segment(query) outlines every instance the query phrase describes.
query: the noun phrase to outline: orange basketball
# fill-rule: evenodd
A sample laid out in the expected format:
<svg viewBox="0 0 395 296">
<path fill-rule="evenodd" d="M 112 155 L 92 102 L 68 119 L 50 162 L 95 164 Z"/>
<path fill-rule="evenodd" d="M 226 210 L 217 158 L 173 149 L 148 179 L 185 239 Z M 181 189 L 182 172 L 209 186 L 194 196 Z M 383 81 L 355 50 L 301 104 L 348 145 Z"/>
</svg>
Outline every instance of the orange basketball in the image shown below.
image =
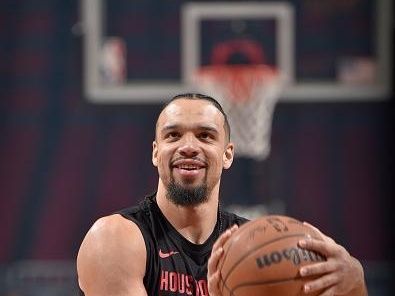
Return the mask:
<svg viewBox="0 0 395 296">
<path fill-rule="evenodd" d="M 243 296 L 270 296 L 285 295 L 290 296 L 305 295 L 302 290 L 304 283 L 312 278 L 301 278 L 299 272 L 301 266 L 325 260 L 324 257 L 314 252 L 299 248 L 298 241 L 308 235 L 314 238 L 321 239 L 319 234 L 314 230 L 304 225 L 299 221 L 289 217 L 272 215 L 260 218 L 249 222 L 241 226 L 230 238 L 224 246 L 224 257 L 219 263 L 221 277 L 220 284 L 222 295 Z M 319 295 L 317 293 L 308 295 Z"/>
</svg>

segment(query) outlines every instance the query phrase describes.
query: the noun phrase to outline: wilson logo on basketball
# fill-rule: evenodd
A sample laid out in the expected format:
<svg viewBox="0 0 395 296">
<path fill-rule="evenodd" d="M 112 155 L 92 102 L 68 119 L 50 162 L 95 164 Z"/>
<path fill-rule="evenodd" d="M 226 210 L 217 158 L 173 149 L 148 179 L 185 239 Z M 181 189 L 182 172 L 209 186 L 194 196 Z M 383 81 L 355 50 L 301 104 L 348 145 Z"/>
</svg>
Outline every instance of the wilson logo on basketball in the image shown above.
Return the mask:
<svg viewBox="0 0 395 296">
<path fill-rule="evenodd" d="M 285 260 L 289 261 L 296 266 L 301 264 L 301 262 L 313 262 L 324 261 L 325 259 L 323 256 L 315 252 L 295 247 L 293 248 L 288 248 L 281 251 L 274 251 L 269 254 L 265 254 L 257 258 L 256 257 L 256 262 L 259 268 L 268 267 L 273 264 L 277 264 Z"/>
</svg>

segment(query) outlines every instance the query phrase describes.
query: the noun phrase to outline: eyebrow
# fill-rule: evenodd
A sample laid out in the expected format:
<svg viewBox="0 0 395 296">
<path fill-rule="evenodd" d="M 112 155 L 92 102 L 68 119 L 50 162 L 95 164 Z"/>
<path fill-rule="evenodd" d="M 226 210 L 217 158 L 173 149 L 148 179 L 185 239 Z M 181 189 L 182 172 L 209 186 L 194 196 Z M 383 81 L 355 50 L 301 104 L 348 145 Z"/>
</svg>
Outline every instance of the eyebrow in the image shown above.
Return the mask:
<svg viewBox="0 0 395 296">
<path fill-rule="evenodd" d="M 195 127 L 194 128 L 194 129 L 203 130 L 212 132 L 217 133 L 219 133 L 218 129 L 216 127 L 208 125 L 199 125 Z M 168 124 L 170 125 L 166 125 L 162 128 L 161 132 L 165 132 L 165 131 L 177 129 L 181 127 L 181 125 L 177 124 Z"/>
</svg>

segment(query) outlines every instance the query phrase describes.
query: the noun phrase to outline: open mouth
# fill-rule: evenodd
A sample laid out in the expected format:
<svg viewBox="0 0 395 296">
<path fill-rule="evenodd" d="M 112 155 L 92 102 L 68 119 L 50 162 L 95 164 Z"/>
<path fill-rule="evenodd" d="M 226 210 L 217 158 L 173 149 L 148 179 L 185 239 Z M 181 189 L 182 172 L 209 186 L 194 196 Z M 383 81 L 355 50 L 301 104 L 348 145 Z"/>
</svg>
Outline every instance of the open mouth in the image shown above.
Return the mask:
<svg viewBox="0 0 395 296">
<path fill-rule="evenodd" d="M 177 170 L 178 171 L 183 174 L 191 175 L 195 173 L 197 173 L 202 169 L 206 168 L 206 164 L 204 162 L 196 160 L 188 159 L 184 159 L 180 160 L 177 160 L 172 163 L 172 168 Z"/>
<path fill-rule="evenodd" d="M 202 166 L 195 165 L 181 164 L 183 165 L 179 165 L 173 166 L 176 168 L 189 171 L 196 170 L 198 170 L 202 168 Z"/>
</svg>

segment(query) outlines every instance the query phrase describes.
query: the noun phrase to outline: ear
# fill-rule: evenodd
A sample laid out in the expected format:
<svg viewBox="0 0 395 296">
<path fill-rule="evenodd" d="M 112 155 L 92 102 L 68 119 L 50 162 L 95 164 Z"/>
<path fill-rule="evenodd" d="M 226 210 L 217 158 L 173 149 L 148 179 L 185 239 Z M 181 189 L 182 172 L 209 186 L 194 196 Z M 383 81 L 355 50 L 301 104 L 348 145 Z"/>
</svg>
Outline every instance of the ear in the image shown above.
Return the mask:
<svg viewBox="0 0 395 296">
<path fill-rule="evenodd" d="M 152 162 L 155 167 L 157 167 L 158 163 L 157 154 L 158 156 L 158 151 L 157 142 L 155 141 L 153 141 L 152 146 Z"/>
<path fill-rule="evenodd" d="M 225 150 L 223 154 L 223 168 L 226 169 L 230 168 L 232 164 L 234 156 L 234 147 L 233 143 L 229 142 L 227 145 Z"/>
</svg>

